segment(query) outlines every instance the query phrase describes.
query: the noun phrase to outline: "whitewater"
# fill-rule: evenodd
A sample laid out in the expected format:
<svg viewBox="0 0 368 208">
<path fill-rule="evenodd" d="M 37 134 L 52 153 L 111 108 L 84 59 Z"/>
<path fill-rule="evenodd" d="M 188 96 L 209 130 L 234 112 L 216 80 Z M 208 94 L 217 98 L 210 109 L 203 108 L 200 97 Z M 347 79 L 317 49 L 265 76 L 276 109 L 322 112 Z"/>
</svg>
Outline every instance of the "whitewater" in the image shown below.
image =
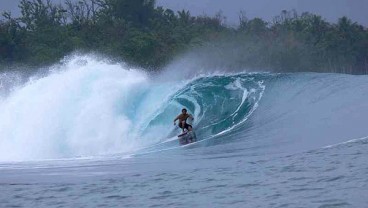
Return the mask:
<svg viewBox="0 0 368 208">
<path fill-rule="evenodd" d="M 91 55 L 77 55 L 68 57 L 45 73 L 32 76 L 23 81 L 18 76 L 3 72 L 0 77 L 0 207 L 232 207 L 366 207 L 368 190 L 368 132 L 367 127 L 368 105 L 368 77 L 337 74 L 297 73 L 251 73 L 244 71 L 233 72 L 202 70 L 188 72 L 184 65 L 174 69 L 169 68 L 160 73 L 152 73 Z M 199 141 L 186 147 L 180 146 L 176 138 L 180 131 L 172 122 L 184 106 L 194 116 L 193 125 Z"/>
</svg>

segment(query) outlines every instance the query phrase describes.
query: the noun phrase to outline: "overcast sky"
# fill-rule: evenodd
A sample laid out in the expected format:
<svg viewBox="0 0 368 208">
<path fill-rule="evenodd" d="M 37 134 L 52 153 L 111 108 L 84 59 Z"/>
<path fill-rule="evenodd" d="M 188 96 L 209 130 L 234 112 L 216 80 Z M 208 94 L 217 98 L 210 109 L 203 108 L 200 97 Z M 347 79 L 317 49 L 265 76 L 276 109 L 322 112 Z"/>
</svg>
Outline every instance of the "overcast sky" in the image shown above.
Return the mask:
<svg viewBox="0 0 368 208">
<path fill-rule="evenodd" d="M 368 26 L 368 0 L 157 0 L 158 5 L 175 10 L 175 11 L 184 9 L 189 11 L 194 15 L 201 15 L 206 14 L 211 16 L 221 10 L 227 18 L 227 23 L 231 25 L 238 24 L 239 11 L 245 11 L 248 18 L 260 17 L 268 21 L 271 21 L 273 17 L 279 14 L 283 10 L 290 10 L 294 9 L 300 13 L 306 11 L 321 15 L 330 22 L 336 22 L 339 17 L 346 16 L 359 23 Z M 15 15 L 19 13 L 17 6 L 19 1 L 15 0 L 0 0 L 0 11 L 8 10 L 12 11 Z M 53 0 L 56 2 L 64 2 L 61 0 Z"/>
</svg>

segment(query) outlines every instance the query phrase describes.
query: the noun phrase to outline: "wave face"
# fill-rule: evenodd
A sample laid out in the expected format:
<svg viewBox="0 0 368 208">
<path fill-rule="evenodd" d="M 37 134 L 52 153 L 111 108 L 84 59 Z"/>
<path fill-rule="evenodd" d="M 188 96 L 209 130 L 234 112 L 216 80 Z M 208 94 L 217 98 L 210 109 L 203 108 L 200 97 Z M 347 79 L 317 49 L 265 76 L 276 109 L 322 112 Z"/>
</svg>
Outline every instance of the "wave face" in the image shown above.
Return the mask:
<svg viewBox="0 0 368 208">
<path fill-rule="evenodd" d="M 254 150 L 293 151 L 303 148 L 311 148 L 329 145 L 366 135 L 365 120 L 368 110 L 365 92 L 360 90 L 368 85 L 367 78 L 342 75 L 322 74 L 232 74 L 202 76 L 185 80 L 172 79 L 171 75 L 160 75 L 160 80 L 141 71 L 86 56 L 72 58 L 43 78 L 34 78 L 22 85 L 18 85 L 9 93 L 1 97 L 0 108 L 0 161 L 16 161 L 84 157 L 115 154 L 129 154 L 145 148 L 150 148 L 158 151 L 162 147 L 156 146 L 172 140 L 169 147 L 178 147 L 177 141 L 172 139 L 180 131 L 173 124 L 173 119 L 184 106 L 195 116 L 194 124 L 199 141 L 199 146 L 230 142 L 244 142 L 247 147 Z"/>
<path fill-rule="evenodd" d="M 202 139 L 212 137 L 223 134 L 244 123 L 257 107 L 265 88 L 261 79 L 257 79 L 253 76 L 241 74 L 242 75 L 235 75 L 204 77 L 193 80 L 174 93 L 165 104 L 158 109 L 158 114 L 149 120 L 148 127 L 150 134 L 157 131 L 157 126 L 161 126 L 167 129 L 167 124 L 172 124 L 172 121 L 184 106 L 195 118 L 193 124 L 196 128 L 196 132 Z M 173 136 L 169 134 L 168 137 Z"/>
</svg>

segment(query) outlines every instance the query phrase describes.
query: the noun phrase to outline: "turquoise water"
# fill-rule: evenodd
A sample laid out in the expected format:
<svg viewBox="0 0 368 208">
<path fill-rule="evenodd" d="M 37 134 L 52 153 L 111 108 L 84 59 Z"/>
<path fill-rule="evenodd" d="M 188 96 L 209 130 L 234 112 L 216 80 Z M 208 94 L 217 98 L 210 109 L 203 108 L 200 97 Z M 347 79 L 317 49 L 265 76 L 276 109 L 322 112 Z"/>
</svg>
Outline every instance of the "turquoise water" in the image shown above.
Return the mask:
<svg viewBox="0 0 368 208">
<path fill-rule="evenodd" d="M 0 207 L 229 207 L 367 207 L 368 166 L 366 162 L 368 147 L 366 120 L 368 113 L 368 78 L 364 76 L 304 73 L 291 74 L 253 73 L 222 73 L 198 75 L 188 79 L 179 79 L 168 75 L 152 76 L 137 70 L 87 57 L 80 57 L 67 61 L 48 74 L 14 87 L 1 97 L 0 110 Z M 181 131 L 173 125 L 173 119 L 185 106 L 195 118 L 193 122 L 199 141 L 189 146 L 181 147 L 176 139 L 176 134 Z"/>
</svg>

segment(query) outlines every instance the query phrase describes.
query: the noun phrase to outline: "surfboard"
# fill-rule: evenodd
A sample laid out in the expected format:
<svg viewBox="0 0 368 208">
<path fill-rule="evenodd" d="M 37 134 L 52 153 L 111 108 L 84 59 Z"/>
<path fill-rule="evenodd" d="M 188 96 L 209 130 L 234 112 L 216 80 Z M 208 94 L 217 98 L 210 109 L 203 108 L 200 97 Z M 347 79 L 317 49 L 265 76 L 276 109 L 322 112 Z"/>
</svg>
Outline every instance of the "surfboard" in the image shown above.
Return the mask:
<svg viewBox="0 0 368 208">
<path fill-rule="evenodd" d="M 178 136 L 179 140 L 179 144 L 182 145 L 186 145 L 194 142 L 198 140 L 197 139 L 194 131 L 193 130 L 191 131 L 185 132 L 179 135 Z"/>
<path fill-rule="evenodd" d="M 187 132 L 183 132 L 183 133 L 178 135 L 177 137 L 181 137 L 187 134 Z"/>
</svg>

